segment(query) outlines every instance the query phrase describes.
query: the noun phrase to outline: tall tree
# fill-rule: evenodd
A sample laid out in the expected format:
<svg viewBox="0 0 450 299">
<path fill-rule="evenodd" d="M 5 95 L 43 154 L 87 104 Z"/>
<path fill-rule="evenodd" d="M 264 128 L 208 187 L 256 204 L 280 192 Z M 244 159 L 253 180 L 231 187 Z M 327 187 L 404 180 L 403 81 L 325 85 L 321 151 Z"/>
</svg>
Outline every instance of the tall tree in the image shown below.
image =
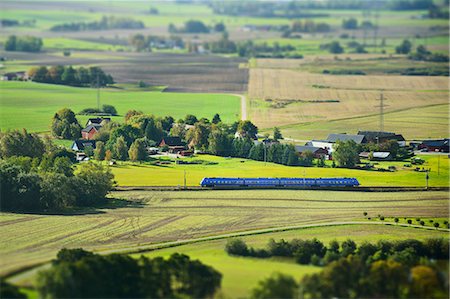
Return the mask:
<svg viewBox="0 0 450 299">
<path fill-rule="evenodd" d="M 106 150 L 104 142 L 101 141 L 97 141 L 96 144 L 96 148 L 94 151 L 94 156 L 96 160 L 101 161 L 105 160 Z"/>
<path fill-rule="evenodd" d="M 128 156 L 128 149 L 127 145 L 123 136 L 121 136 L 117 138 L 113 149 L 113 156 L 117 159 L 123 161 L 127 160 Z"/>
<path fill-rule="evenodd" d="M 144 138 L 139 138 L 134 141 L 129 150 L 128 153 L 130 160 L 134 162 L 138 161 L 142 161 L 146 160 L 147 156 L 146 147 L 146 143 Z"/>
<path fill-rule="evenodd" d="M 332 155 L 333 159 L 337 162 L 338 165 L 342 167 L 351 168 L 355 166 L 359 161 L 359 148 L 357 144 L 352 140 L 346 141 L 338 141 L 336 142 L 334 151 Z"/>
</svg>

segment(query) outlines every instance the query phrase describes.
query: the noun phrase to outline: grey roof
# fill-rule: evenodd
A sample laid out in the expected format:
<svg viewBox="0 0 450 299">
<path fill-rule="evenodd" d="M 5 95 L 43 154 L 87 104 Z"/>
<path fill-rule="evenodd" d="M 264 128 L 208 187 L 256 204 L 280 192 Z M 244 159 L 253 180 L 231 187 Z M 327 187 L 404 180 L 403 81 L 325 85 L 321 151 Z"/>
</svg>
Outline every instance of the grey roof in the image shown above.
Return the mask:
<svg viewBox="0 0 450 299">
<path fill-rule="evenodd" d="M 94 140 L 75 140 L 72 146 L 72 149 L 83 150 L 86 146 L 90 146 L 95 149 L 96 145 L 96 141 Z"/>
<path fill-rule="evenodd" d="M 327 139 L 328 142 L 330 142 L 345 141 L 352 140 L 358 144 L 360 144 L 366 141 L 366 139 L 364 135 L 360 135 L 342 134 L 330 134 Z"/>
<path fill-rule="evenodd" d="M 296 153 L 297 152 L 302 153 L 308 151 L 313 152 L 311 153 L 315 153 L 318 150 L 322 148 L 318 147 L 317 147 L 305 145 L 306 146 L 295 146 Z"/>
<path fill-rule="evenodd" d="M 82 128 L 82 132 L 88 132 L 93 128 L 97 131 L 99 131 L 102 126 L 98 124 L 92 124 L 90 125 L 89 125 L 83 129 Z"/>
<path fill-rule="evenodd" d="M 400 134 L 393 133 L 393 132 L 373 131 L 360 131 L 359 130 L 358 135 L 364 135 L 368 141 L 375 140 L 378 138 L 381 139 L 386 140 L 390 140 L 405 141 L 404 137 Z"/>
<path fill-rule="evenodd" d="M 87 122 L 87 124 L 91 123 L 92 124 L 100 124 L 104 121 L 107 122 L 111 121 L 111 118 L 107 117 L 99 117 L 95 118 L 89 118 Z"/>
</svg>

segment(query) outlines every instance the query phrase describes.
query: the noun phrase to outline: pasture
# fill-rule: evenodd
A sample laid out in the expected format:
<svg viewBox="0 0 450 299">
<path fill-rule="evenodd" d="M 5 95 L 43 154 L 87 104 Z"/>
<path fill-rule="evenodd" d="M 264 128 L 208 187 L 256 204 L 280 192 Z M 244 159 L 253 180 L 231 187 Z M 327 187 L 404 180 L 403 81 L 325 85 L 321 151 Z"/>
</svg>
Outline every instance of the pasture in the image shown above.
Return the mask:
<svg viewBox="0 0 450 299">
<path fill-rule="evenodd" d="M 0 225 L 4 228 L 0 238 L 1 274 L 34 264 L 51 260 L 60 248 L 82 248 L 99 252 L 127 252 L 161 247 L 166 242 L 172 246 L 204 237 L 203 242 L 150 253 L 154 255 L 167 255 L 170 250 L 187 253 L 215 267 L 225 275 L 224 293 L 235 294 L 244 292 L 263 276 L 267 276 L 276 269 L 298 275 L 318 270 L 313 267 L 302 267 L 280 260 L 258 260 L 227 257 L 223 250 L 224 240 L 214 240 L 239 234 L 250 234 L 246 239 L 253 245 L 262 246 L 271 238 L 308 238 L 317 237 L 326 242 L 335 238 L 339 240 L 350 237 L 358 241 L 366 240 L 411 238 L 446 237 L 448 233 L 441 231 L 379 225 L 373 221 L 363 220 L 362 224 L 342 225 L 354 221 L 360 222 L 364 211 L 373 216 L 380 214 L 390 216 L 447 218 L 448 194 L 441 191 L 378 193 L 314 191 L 252 190 L 248 191 L 173 191 L 169 192 L 147 191 L 112 192 L 110 197 L 116 199 L 109 204 L 95 209 L 81 209 L 58 215 L 0 213 Z M 30 276 L 16 277 L 15 282 L 30 283 Z M 243 284 L 236 283 L 247 274 Z M 335 224 L 330 227 L 315 227 L 328 224 Z"/>
<path fill-rule="evenodd" d="M 409 162 L 379 162 L 378 167 L 386 169 L 390 166 L 395 166 L 398 170 L 394 172 L 382 172 L 371 170 L 359 170 L 339 168 L 299 167 L 281 165 L 238 158 L 227 158 L 204 155 L 194 158 L 186 158 L 186 160 L 199 159 L 218 164 L 213 165 L 195 164 L 188 165 L 172 163 L 168 165 L 157 165 L 153 163 L 140 163 L 120 162 L 110 168 L 119 186 L 184 186 L 184 174 L 186 170 L 186 186 L 199 186 L 202 177 L 353 177 L 357 178 L 362 186 L 408 186 L 425 187 L 425 173 L 414 171 L 414 167 L 404 167 Z M 425 156 L 421 156 L 427 162 L 420 167 L 431 168 L 429 185 L 434 186 L 449 186 L 448 182 L 449 174 L 449 159 L 445 156 Z M 438 162 L 440 167 L 438 176 Z"/>
<path fill-rule="evenodd" d="M 1 130 L 10 129 L 18 129 L 25 128 L 32 132 L 44 132 L 49 131 L 51 119 L 56 111 L 65 107 L 71 108 L 76 113 L 85 108 L 96 107 L 97 90 L 89 88 L 80 88 L 57 85 L 43 84 L 31 82 L 0 82 L 2 93 L 0 100 L 0 126 Z M 210 119 L 216 113 L 220 113 L 222 120 L 232 122 L 239 119 L 240 111 L 240 100 L 237 96 L 222 94 L 195 94 L 191 93 L 141 92 L 116 89 L 101 89 L 100 94 L 100 103 L 114 105 L 121 116 L 112 118 L 118 121 L 123 121 L 123 115 L 130 109 L 140 110 L 146 113 L 161 116 L 170 115 L 177 119 L 182 118 L 187 114 L 194 114 L 198 117 L 206 117 Z M 82 124 L 87 117 L 78 117 Z"/>
</svg>

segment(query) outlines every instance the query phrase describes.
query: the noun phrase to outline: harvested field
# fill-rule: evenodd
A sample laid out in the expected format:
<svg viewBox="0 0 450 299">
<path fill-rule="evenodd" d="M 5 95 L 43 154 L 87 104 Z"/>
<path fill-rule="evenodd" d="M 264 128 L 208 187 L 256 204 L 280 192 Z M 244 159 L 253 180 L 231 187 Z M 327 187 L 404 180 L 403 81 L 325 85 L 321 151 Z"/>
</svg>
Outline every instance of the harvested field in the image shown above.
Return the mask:
<svg viewBox="0 0 450 299">
<path fill-rule="evenodd" d="M 378 113 L 380 90 L 384 90 L 384 94 L 386 107 L 384 111 L 394 111 L 408 108 L 428 106 L 435 104 L 446 104 L 448 100 L 448 77 L 376 76 L 342 76 L 315 74 L 282 69 L 251 69 L 249 86 L 250 108 L 250 118 L 261 128 L 321 120 L 328 120 L 374 114 Z M 308 103 L 296 102 L 286 105 L 282 108 L 274 109 L 264 99 L 278 100 L 329 101 L 340 101 L 334 102 Z"/>
<path fill-rule="evenodd" d="M 0 225 L 3 229 L 0 238 L 1 274 L 35 263 L 50 260 L 62 247 L 95 250 L 131 249 L 147 244 L 169 241 L 186 240 L 198 237 L 264 228 L 345 221 L 360 220 L 364 211 L 373 216 L 379 214 L 400 217 L 448 217 L 448 196 L 446 192 L 425 192 L 381 193 L 307 191 L 252 190 L 254 191 L 190 191 L 168 192 L 146 191 L 114 192 L 110 196 L 122 199 L 106 207 L 95 210 L 78 210 L 66 215 L 41 215 L 0 213 Z"/>
<path fill-rule="evenodd" d="M 135 53 L 125 52 L 121 53 L 111 52 L 90 52 L 86 55 L 82 52 L 75 52 L 70 57 L 58 56 L 47 53 L 38 53 L 40 54 L 0 52 L 0 55 L 12 60 L 17 60 L 13 64 L 23 64 L 26 71 L 30 65 L 94 65 L 102 67 L 107 73 L 111 74 L 116 82 L 137 84 L 141 80 L 151 85 L 168 87 L 166 91 L 177 92 L 227 93 L 243 93 L 247 92 L 248 70 L 238 66 L 248 60 L 241 58 L 230 58 L 213 55 L 160 53 Z"/>
</svg>

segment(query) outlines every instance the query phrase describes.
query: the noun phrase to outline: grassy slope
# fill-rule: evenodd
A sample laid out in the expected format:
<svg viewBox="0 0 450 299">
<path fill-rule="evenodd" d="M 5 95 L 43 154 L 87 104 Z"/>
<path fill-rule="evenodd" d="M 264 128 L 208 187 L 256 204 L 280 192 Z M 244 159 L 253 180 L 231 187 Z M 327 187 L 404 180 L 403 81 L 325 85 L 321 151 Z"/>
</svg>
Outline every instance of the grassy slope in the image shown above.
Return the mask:
<svg viewBox="0 0 450 299">
<path fill-rule="evenodd" d="M 48 131 L 51 119 L 55 112 L 61 108 L 68 107 L 76 112 L 89 107 L 96 107 L 96 90 L 88 88 L 79 88 L 56 85 L 41 84 L 30 82 L 0 82 L 1 94 L 0 102 L 1 114 L 0 129 L 15 129 L 26 128 L 30 131 Z M 198 94 L 176 93 L 146 92 L 131 92 L 109 89 L 101 91 L 101 104 L 110 104 L 116 107 L 119 115 L 123 115 L 130 109 L 135 109 L 160 116 L 170 115 L 177 119 L 183 117 L 189 113 L 194 114 L 198 117 L 205 117 L 210 118 L 216 113 L 220 113 L 222 120 L 228 122 L 238 120 L 240 105 L 239 97 L 223 94 Z M 121 121 L 123 117 L 118 117 L 114 120 Z M 87 117 L 80 117 L 81 121 Z M 218 107 L 220 102 L 220 110 Z"/>
<path fill-rule="evenodd" d="M 247 296 L 252 288 L 256 286 L 258 281 L 267 277 L 274 272 L 281 272 L 294 276 L 297 280 L 304 275 L 320 271 L 321 267 L 298 265 L 289 260 L 278 258 L 262 259 L 235 257 L 227 255 L 224 249 L 227 240 L 212 241 L 159 250 L 151 252 L 145 255 L 152 257 L 160 256 L 167 257 L 171 254 L 177 252 L 187 254 L 192 258 L 197 259 L 213 267 L 223 274 L 222 287 L 222 293 L 227 298 L 237 298 Z M 326 244 L 333 239 L 340 241 L 350 238 L 358 242 L 366 241 L 375 242 L 381 239 L 405 239 L 412 238 L 421 240 L 432 237 L 443 237 L 444 233 L 420 230 L 410 228 L 387 226 L 376 227 L 368 226 L 351 226 L 341 226 L 321 228 L 314 228 L 243 237 L 248 244 L 260 248 L 265 247 L 270 238 L 290 240 L 294 238 L 307 239 L 317 238 Z"/>
<path fill-rule="evenodd" d="M 380 166 L 386 168 L 391 165 L 395 165 L 399 171 L 393 172 L 381 172 L 333 168 L 301 167 L 292 167 L 237 158 L 225 158 L 202 155 L 197 158 L 218 163 L 217 165 L 174 165 L 156 166 L 144 164 L 121 163 L 111 168 L 119 185 L 126 186 L 170 186 L 183 185 L 183 178 L 185 169 L 187 174 L 187 186 L 198 186 L 203 177 L 322 177 L 356 177 L 363 186 L 425 186 L 425 173 L 414 172 L 412 168 L 402 167 L 406 162 L 381 162 Z M 431 168 L 430 179 L 430 186 L 448 186 L 448 179 L 449 159 L 443 155 L 440 159 L 440 176 L 437 175 L 437 168 L 438 158 L 434 156 L 424 156 L 427 162 L 423 167 Z"/>
<path fill-rule="evenodd" d="M 253 191 L 215 191 L 147 192 L 143 191 L 123 192 L 113 192 L 112 197 L 130 200 L 129 204 L 120 201 L 103 208 L 76 211 L 69 215 L 47 215 L 0 213 L 0 223 L 5 229 L 0 236 L 0 253 L 1 273 L 53 258 L 57 251 L 63 247 L 74 248 L 81 247 L 90 250 L 107 251 L 121 249 L 131 250 L 134 248 L 167 241 L 188 240 L 194 238 L 266 228 L 271 228 L 357 220 L 361 221 L 363 211 L 367 211 L 372 217 L 378 214 L 400 217 L 443 218 L 447 216 L 448 197 L 446 192 L 406 192 L 384 193 L 303 191 L 251 190 Z M 357 228 L 354 234 L 366 235 L 369 229 Z M 291 238 L 295 233 L 283 232 L 280 237 Z M 429 236 L 443 233 L 426 231 Z M 327 238 L 335 238 L 338 234 L 332 233 Z M 416 236 L 421 234 L 422 230 L 414 230 Z M 405 236 L 393 232 L 392 237 Z M 261 240 L 261 246 L 268 240 Z M 378 230 L 374 225 L 374 232 Z"/>
</svg>

